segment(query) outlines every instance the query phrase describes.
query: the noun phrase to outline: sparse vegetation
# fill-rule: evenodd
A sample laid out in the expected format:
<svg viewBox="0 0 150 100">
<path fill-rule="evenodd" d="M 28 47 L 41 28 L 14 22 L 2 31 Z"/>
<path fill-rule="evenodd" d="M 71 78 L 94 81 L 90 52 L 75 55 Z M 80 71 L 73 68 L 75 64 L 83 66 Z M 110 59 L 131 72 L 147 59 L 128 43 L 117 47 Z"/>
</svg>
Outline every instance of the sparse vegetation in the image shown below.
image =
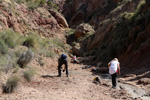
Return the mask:
<svg viewBox="0 0 150 100">
<path fill-rule="evenodd" d="M 0 50 L 1 54 L 5 54 L 8 53 L 8 47 L 3 40 L 0 40 Z"/>
<path fill-rule="evenodd" d="M 19 78 L 17 76 L 14 76 L 10 77 L 7 81 L 6 85 L 3 85 L 3 92 L 6 93 L 12 93 L 17 86 L 19 81 Z"/>
<path fill-rule="evenodd" d="M 24 77 L 29 83 L 31 81 L 36 73 L 36 72 L 35 68 L 29 68 L 28 70 L 24 72 Z"/>
<path fill-rule="evenodd" d="M 74 34 L 75 32 L 75 30 L 73 29 L 69 29 L 68 31 L 67 29 L 66 35 L 69 36 Z"/>
<path fill-rule="evenodd" d="M 53 51 L 49 50 L 50 51 L 45 52 L 45 56 L 48 57 L 54 57 L 55 53 Z"/>
<path fill-rule="evenodd" d="M 52 43 L 53 43 L 59 47 L 65 48 L 64 47 L 64 43 L 58 39 L 56 38 L 54 39 L 53 39 Z"/>
</svg>

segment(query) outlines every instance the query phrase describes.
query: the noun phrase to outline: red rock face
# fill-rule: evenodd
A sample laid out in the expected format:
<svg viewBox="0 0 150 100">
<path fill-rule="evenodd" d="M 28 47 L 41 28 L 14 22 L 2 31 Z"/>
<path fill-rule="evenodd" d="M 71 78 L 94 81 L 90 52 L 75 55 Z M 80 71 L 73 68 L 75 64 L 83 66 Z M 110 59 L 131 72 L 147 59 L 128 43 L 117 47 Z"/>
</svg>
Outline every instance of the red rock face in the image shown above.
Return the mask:
<svg viewBox="0 0 150 100">
<path fill-rule="evenodd" d="M 68 25 L 65 19 L 61 14 L 57 13 L 57 16 L 53 16 L 49 11 L 44 8 L 38 8 L 32 11 L 25 5 L 22 4 L 20 5 L 16 3 L 14 5 L 16 6 L 12 9 L 14 10 L 8 10 L 10 9 L 7 5 L 2 3 L 0 7 L 0 13 L 1 11 L 0 18 L 0 22 L 4 23 L 3 24 L 0 28 L 2 30 L 4 28 L 12 28 L 17 32 L 24 34 L 28 34 L 28 30 L 34 30 L 38 31 L 38 32 L 41 36 L 48 37 L 52 37 L 56 35 L 56 34 L 53 33 L 60 33 L 63 29 L 64 28 L 68 28 Z"/>
</svg>

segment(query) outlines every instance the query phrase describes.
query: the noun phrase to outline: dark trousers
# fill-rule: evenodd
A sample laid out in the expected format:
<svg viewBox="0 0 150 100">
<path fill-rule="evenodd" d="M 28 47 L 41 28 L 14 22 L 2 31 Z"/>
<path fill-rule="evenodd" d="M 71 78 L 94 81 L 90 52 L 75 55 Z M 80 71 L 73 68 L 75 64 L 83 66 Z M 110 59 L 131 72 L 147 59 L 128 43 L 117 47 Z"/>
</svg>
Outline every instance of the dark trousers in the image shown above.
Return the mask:
<svg viewBox="0 0 150 100">
<path fill-rule="evenodd" d="M 112 77 L 112 86 L 115 87 L 116 87 L 116 83 L 117 73 L 115 73 L 111 75 Z"/>
<path fill-rule="evenodd" d="M 59 59 L 58 64 L 58 75 L 61 76 L 61 70 L 63 63 L 65 65 L 66 73 L 67 77 L 68 75 L 68 64 L 66 59 L 62 60 L 64 59 Z"/>
</svg>

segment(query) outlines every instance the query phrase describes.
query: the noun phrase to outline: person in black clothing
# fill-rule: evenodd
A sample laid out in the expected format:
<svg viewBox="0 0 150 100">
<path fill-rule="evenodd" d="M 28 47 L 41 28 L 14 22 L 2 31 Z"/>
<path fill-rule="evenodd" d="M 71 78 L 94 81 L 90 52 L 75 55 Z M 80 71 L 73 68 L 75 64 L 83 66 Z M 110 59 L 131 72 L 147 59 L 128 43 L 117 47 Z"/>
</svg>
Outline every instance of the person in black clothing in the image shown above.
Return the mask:
<svg viewBox="0 0 150 100">
<path fill-rule="evenodd" d="M 63 64 L 65 64 L 66 74 L 67 78 L 68 76 L 68 67 L 67 56 L 64 54 L 62 54 L 60 58 L 58 60 L 58 76 L 61 76 L 61 69 Z"/>
</svg>

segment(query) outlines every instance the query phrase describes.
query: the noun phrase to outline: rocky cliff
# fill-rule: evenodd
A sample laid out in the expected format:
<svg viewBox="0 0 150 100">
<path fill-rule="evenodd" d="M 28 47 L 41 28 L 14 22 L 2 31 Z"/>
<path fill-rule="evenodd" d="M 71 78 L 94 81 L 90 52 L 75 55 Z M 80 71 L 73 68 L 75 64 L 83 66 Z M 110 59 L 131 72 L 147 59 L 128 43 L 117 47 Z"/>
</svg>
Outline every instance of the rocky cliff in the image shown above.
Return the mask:
<svg viewBox="0 0 150 100">
<path fill-rule="evenodd" d="M 61 33 L 64 28 L 68 28 L 68 25 L 66 21 L 62 15 L 56 10 L 56 8 L 50 6 L 54 3 L 50 2 L 49 1 L 49 5 L 50 7 L 46 7 L 48 6 L 48 4 L 44 3 L 43 4 L 43 5 L 39 3 L 39 6 L 39 7 L 34 5 L 38 5 L 36 2 L 29 1 L 27 2 L 22 3 L 23 1 L 22 2 L 18 0 L 18 1 L 16 0 L 16 2 L 12 0 L 2 0 L 0 4 L 0 30 L 5 30 L 3 29 L 11 28 L 17 32 L 24 34 L 28 34 L 32 31 L 35 31 L 42 36 L 47 37 L 53 37 L 57 35 L 54 33 Z M 43 6 L 44 5 L 46 6 Z"/>
<path fill-rule="evenodd" d="M 150 42 L 149 31 L 150 33 L 149 28 L 150 21 L 149 23 L 150 9 L 150 4 L 148 0 L 93 0 L 73 0 L 71 1 L 70 1 L 68 6 L 73 7 L 68 10 L 65 10 L 66 17 L 70 25 L 71 26 L 75 27 L 84 22 L 94 26 L 96 32 L 85 40 L 80 43 L 82 49 L 84 49 L 85 54 L 83 55 L 88 56 L 95 56 L 95 58 L 90 62 L 102 62 L 101 66 L 107 66 L 107 64 L 111 59 L 115 57 L 119 58 L 123 72 L 124 74 L 124 71 L 135 72 L 140 72 L 144 71 L 149 70 L 149 62 L 150 52 L 149 54 L 150 49 L 149 40 Z"/>
</svg>

